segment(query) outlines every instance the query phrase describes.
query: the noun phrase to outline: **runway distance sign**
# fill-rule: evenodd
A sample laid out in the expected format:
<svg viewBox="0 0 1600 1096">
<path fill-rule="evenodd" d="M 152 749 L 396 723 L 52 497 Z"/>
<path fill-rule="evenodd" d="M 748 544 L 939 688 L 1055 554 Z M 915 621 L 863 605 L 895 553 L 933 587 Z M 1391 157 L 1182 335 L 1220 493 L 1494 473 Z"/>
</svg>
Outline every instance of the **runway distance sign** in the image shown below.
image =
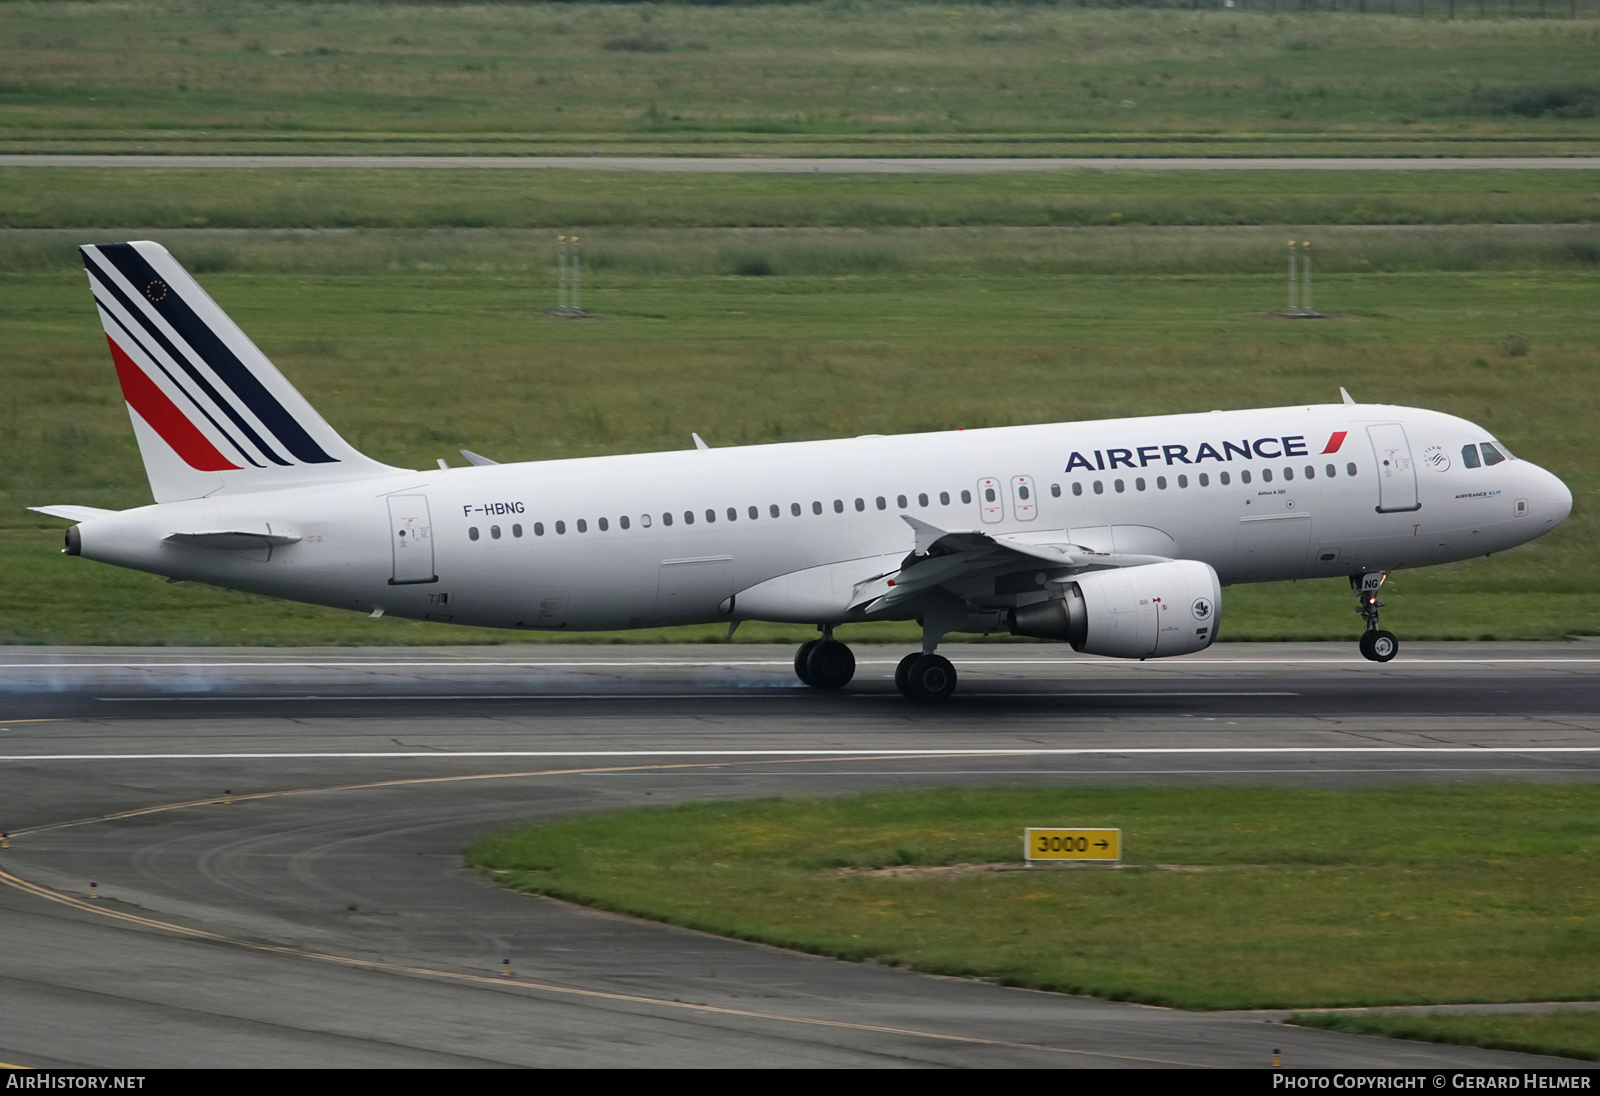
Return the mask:
<svg viewBox="0 0 1600 1096">
<path fill-rule="evenodd" d="M 1116 861 L 1121 859 L 1121 829 L 1101 828 L 1031 828 L 1025 828 L 1025 861 L 1065 861 L 1069 860 Z"/>
</svg>

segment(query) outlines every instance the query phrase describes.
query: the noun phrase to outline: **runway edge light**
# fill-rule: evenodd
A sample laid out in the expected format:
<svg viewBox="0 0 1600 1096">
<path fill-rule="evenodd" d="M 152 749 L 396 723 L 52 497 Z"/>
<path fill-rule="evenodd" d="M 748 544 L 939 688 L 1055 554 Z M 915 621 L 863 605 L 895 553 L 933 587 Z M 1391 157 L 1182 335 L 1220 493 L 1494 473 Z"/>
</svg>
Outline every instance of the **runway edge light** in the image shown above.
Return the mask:
<svg viewBox="0 0 1600 1096">
<path fill-rule="evenodd" d="M 1121 830 L 1113 828 L 1045 828 L 1027 827 L 1025 831 L 1025 860 L 1030 867 L 1035 862 L 1074 861 L 1104 861 L 1113 862 L 1121 860 Z"/>
</svg>

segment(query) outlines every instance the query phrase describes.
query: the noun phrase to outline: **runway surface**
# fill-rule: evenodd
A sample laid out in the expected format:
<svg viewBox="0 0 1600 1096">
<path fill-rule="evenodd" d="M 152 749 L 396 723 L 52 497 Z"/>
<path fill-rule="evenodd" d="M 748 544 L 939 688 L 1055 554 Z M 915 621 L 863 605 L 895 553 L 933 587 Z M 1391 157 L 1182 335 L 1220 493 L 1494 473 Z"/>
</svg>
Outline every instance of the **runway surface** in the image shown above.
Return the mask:
<svg viewBox="0 0 1600 1096">
<path fill-rule="evenodd" d="M 843 694 L 820 694 L 794 683 L 790 649 L 740 645 L 294 650 L 8 648 L 0 652 L 0 828 L 12 836 L 0 859 L 0 1062 L 29 1065 L 166 1066 L 1267 1066 L 1276 1047 L 1291 1067 L 1528 1065 L 1544 1058 L 1294 1029 L 1247 1015 L 1203 1015 L 1020 990 L 796 955 L 502 892 L 465 870 L 459 852 L 473 836 L 507 822 L 686 799 L 832 793 L 925 784 L 1285 783 L 1324 786 L 1463 779 L 1589 781 L 1600 777 L 1600 642 L 1557 644 L 1410 644 L 1393 664 L 1366 663 L 1347 645 L 1220 645 L 1198 656 L 1144 664 L 1085 659 L 1052 645 L 947 646 L 963 678 L 952 704 L 927 708 L 902 701 L 889 679 L 900 650 L 858 647 L 858 678 Z"/>
<path fill-rule="evenodd" d="M 1398 157 L 1158 158 L 1067 157 L 1053 158 L 900 158 L 789 157 L 452 156 L 182 155 L 44 154 L 0 154 L 0 167 L 256 168 L 557 169 L 711 173 L 958 174 L 1058 170 L 1129 170 L 1152 171 L 1219 170 L 1322 170 L 1433 171 L 1502 169 L 1509 170 L 1600 170 L 1600 157 L 1500 157 L 1402 158 Z"/>
</svg>

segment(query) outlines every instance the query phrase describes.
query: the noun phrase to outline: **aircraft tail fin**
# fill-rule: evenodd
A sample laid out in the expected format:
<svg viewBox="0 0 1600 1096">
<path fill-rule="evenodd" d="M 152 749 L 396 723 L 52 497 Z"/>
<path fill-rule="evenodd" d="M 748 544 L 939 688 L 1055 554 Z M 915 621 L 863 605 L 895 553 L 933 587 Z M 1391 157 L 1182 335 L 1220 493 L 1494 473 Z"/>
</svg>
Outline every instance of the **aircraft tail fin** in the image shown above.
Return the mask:
<svg viewBox="0 0 1600 1096">
<path fill-rule="evenodd" d="M 400 471 L 367 458 L 343 440 L 160 243 L 139 241 L 85 246 L 80 249 L 156 502 L 176 501 L 210 495 L 314 485 L 390 474 Z"/>
</svg>

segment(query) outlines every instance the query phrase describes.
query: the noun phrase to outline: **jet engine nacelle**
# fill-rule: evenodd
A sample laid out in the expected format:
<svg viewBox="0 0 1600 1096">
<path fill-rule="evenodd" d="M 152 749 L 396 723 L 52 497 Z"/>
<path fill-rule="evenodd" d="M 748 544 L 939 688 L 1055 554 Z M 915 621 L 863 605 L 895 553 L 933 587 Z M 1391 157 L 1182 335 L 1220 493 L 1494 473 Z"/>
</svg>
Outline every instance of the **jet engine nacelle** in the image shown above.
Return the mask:
<svg viewBox="0 0 1600 1096">
<path fill-rule="evenodd" d="M 1010 613 L 1011 634 L 1066 641 L 1078 652 L 1114 657 L 1135 658 L 1161 657 L 1190 653 L 1207 648 L 1215 638 L 1220 619 L 1220 584 L 1214 568 L 1201 561 L 1181 560 L 1079 574 L 1063 585 L 1063 597 L 1019 607 Z"/>
</svg>

